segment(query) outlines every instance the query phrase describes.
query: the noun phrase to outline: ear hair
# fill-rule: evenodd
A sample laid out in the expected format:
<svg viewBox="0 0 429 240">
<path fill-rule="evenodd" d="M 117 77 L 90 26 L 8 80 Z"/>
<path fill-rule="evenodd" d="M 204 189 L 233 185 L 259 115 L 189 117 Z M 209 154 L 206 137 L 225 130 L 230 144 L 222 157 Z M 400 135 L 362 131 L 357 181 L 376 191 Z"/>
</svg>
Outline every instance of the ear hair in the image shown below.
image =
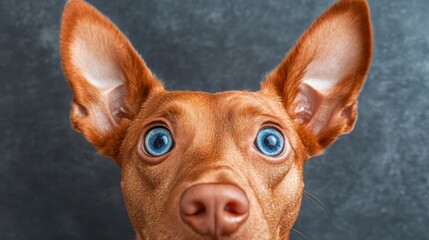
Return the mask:
<svg viewBox="0 0 429 240">
<path fill-rule="evenodd" d="M 372 51 L 372 35 L 369 10 L 366 0 L 342 0 L 335 4 L 319 17 L 303 35 L 277 68 L 271 73 L 261 85 L 262 92 L 273 94 L 281 97 L 284 106 L 289 114 L 296 122 L 298 131 L 310 155 L 319 154 L 340 135 L 352 131 L 357 115 L 357 97 L 362 87 L 369 68 Z"/>
<path fill-rule="evenodd" d="M 61 27 L 60 43 L 62 64 L 64 73 L 73 91 L 73 97 L 71 119 L 74 128 L 82 133 L 92 143 L 97 147 L 100 153 L 112 157 L 116 154 L 118 145 L 121 141 L 128 124 L 138 113 L 141 105 L 150 95 L 163 90 L 163 86 L 152 74 L 144 62 L 128 40 L 113 23 L 89 4 L 81 0 L 70 0 L 64 10 Z"/>
</svg>

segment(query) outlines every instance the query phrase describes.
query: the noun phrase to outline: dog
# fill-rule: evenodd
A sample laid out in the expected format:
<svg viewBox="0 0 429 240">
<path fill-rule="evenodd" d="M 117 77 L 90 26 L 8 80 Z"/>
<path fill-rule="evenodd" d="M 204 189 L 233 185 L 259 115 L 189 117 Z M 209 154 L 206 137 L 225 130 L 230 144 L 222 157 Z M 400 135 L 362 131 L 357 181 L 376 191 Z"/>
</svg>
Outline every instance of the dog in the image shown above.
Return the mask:
<svg viewBox="0 0 429 240">
<path fill-rule="evenodd" d="M 113 159 L 122 171 L 121 188 L 130 219 L 135 230 L 137 240 L 154 239 L 287 239 L 300 210 L 303 191 L 303 165 L 309 158 L 320 154 L 341 135 L 351 132 L 357 119 L 357 99 L 369 70 L 372 53 L 372 33 L 368 3 L 364 0 L 341 0 L 336 2 L 314 22 L 276 68 L 265 77 L 258 92 L 234 91 L 214 93 L 183 91 L 167 91 L 151 72 L 130 42 L 111 21 L 83 0 L 70 0 L 65 7 L 61 23 L 60 46 L 63 71 L 73 93 L 71 119 L 72 127 L 86 137 L 96 148 L 100 154 Z"/>
</svg>

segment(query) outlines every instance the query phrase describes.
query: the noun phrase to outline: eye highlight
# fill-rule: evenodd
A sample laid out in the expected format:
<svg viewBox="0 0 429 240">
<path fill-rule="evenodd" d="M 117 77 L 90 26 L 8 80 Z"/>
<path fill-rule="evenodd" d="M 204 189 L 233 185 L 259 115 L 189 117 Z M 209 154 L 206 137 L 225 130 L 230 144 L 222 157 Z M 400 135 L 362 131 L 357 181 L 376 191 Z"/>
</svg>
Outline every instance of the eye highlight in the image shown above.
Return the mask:
<svg viewBox="0 0 429 240">
<path fill-rule="evenodd" d="M 276 157 L 283 153 L 284 151 L 285 145 L 285 141 L 283 135 L 276 129 L 271 127 L 267 127 L 260 130 L 257 135 L 255 142 L 255 146 L 258 151 L 267 156 L 272 157 Z"/>
<path fill-rule="evenodd" d="M 169 130 L 163 127 L 157 127 L 152 129 L 145 135 L 144 144 L 144 148 L 146 153 L 150 156 L 156 157 L 161 156 L 167 153 L 172 149 L 173 145 L 173 139 L 171 134 Z"/>
</svg>

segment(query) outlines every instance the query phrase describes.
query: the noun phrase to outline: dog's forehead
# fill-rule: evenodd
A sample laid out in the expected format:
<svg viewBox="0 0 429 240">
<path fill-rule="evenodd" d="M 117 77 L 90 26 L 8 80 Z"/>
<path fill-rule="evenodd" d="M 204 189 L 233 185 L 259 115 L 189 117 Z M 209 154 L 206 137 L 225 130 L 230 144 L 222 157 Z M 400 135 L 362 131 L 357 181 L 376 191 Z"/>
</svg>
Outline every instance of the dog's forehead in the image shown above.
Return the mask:
<svg viewBox="0 0 429 240">
<path fill-rule="evenodd" d="M 227 109 L 229 113 L 233 114 L 237 114 L 241 115 L 246 113 L 254 113 L 254 115 L 263 114 L 280 115 L 284 114 L 284 112 L 280 102 L 275 98 L 264 95 L 258 92 L 236 91 L 230 91 L 228 92 L 224 92 L 216 93 L 217 99 L 217 104 L 225 109 Z"/>
<path fill-rule="evenodd" d="M 228 122 L 240 117 L 257 117 L 263 115 L 270 115 L 273 117 L 284 118 L 286 114 L 280 101 L 272 97 L 264 95 L 258 92 L 238 91 L 230 91 L 214 93 L 185 91 L 174 91 L 170 92 L 165 92 L 152 98 L 144 108 L 147 108 L 147 113 L 151 115 L 160 115 L 169 118 L 178 118 L 182 117 L 186 118 L 193 117 L 203 120 L 205 118 L 214 118 Z"/>
</svg>

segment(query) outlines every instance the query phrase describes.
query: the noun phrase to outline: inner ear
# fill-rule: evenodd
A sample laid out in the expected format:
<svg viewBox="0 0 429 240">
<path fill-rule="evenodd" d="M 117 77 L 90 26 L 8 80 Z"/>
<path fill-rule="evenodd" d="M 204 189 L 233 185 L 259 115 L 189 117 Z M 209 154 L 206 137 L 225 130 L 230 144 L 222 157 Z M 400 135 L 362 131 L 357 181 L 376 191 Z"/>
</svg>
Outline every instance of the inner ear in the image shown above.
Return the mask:
<svg viewBox="0 0 429 240">
<path fill-rule="evenodd" d="M 302 124 L 307 124 L 311 121 L 317 110 L 320 106 L 323 100 L 323 96 L 320 93 L 310 86 L 306 84 L 300 84 L 299 89 L 295 102 L 295 109 L 294 114 L 298 120 Z"/>
<path fill-rule="evenodd" d="M 71 60 L 76 71 L 80 73 L 84 80 L 93 87 L 94 92 L 90 93 L 102 104 L 91 104 L 87 106 L 80 105 L 81 113 L 87 112 L 97 122 L 99 129 L 108 129 L 117 126 L 121 118 L 126 117 L 125 96 L 127 90 L 125 84 L 126 80 L 119 61 L 121 56 L 118 55 L 121 49 L 122 39 L 118 39 L 114 31 L 110 31 L 96 22 L 93 22 L 89 24 L 85 21 L 78 21 L 75 32 L 75 39 L 70 46 L 71 56 Z M 83 116 L 88 114 L 79 114 Z"/>
<path fill-rule="evenodd" d="M 69 83 L 73 92 L 73 99 L 71 117 L 72 126 L 82 133 L 92 143 L 98 148 L 100 153 L 112 157 L 117 153 L 117 149 L 129 121 L 126 119 L 133 119 L 139 112 L 143 103 L 147 100 L 152 93 L 163 90 L 163 86 L 152 74 L 138 53 L 133 47 L 130 42 L 110 20 L 85 1 L 77 0 L 70 0 L 64 10 L 61 26 L 60 45 L 62 65 L 65 76 Z"/>
<path fill-rule="evenodd" d="M 84 26 L 76 26 L 76 37 L 71 47 L 71 55 L 73 63 L 76 68 L 80 72 L 87 82 L 102 92 L 111 90 L 124 83 L 125 79 L 118 61 L 117 51 L 113 51 L 118 48 L 117 44 L 121 42 L 116 40 L 114 32 L 108 31 L 96 23 L 87 24 L 86 22 L 82 21 L 77 23 Z"/>
<path fill-rule="evenodd" d="M 124 99 L 126 94 L 125 77 L 120 66 L 118 51 L 113 51 L 120 46 L 121 41 L 115 41 L 116 37 L 114 31 L 109 31 L 95 23 L 88 24 L 82 21 L 77 23 L 83 26 L 76 26 L 76 38 L 71 47 L 71 57 L 76 69 L 82 75 L 86 82 L 93 86 L 96 90 L 100 99 L 104 104 L 104 108 L 90 112 L 101 118 L 100 112 L 104 112 L 109 121 L 104 121 L 98 120 L 99 123 L 104 122 L 113 125 L 117 125 L 120 119 L 126 116 L 126 109 Z M 86 109 L 80 112 L 88 112 L 88 109 Z"/>
<path fill-rule="evenodd" d="M 360 25 L 356 24 L 357 18 L 352 12 L 344 12 L 346 13 L 330 16 L 331 20 L 320 21 L 319 26 L 310 28 L 311 35 L 303 41 L 302 49 L 308 49 L 306 53 L 312 55 L 311 61 L 307 67 L 303 79 L 302 84 L 306 84 L 324 95 L 328 94 L 330 90 L 334 89 L 338 84 L 352 73 L 358 70 L 361 66 L 360 62 L 366 59 L 365 49 L 367 42 L 362 40 L 362 31 Z"/>
<path fill-rule="evenodd" d="M 124 101 L 124 97 L 126 93 L 126 87 L 122 84 L 110 89 L 103 94 L 105 99 L 106 109 L 108 109 L 109 113 L 107 114 L 111 117 L 111 121 L 115 124 L 116 124 L 118 123 L 120 119 L 125 118 L 129 118 L 128 114 L 127 116 L 128 109 L 126 109 L 126 106 Z"/>
<path fill-rule="evenodd" d="M 353 75 L 360 72 L 366 72 L 361 68 L 367 68 L 367 51 L 368 44 L 362 33 L 362 27 L 358 23 L 358 16 L 351 11 L 347 11 L 341 14 L 330 16 L 330 20 L 321 21 L 317 22 L 319 26 L 310 28 L 311 35 L 303 38 L 301 49 L 306 49 L 306 53 L 312 56 L 299 85 L 299 90 L 295 99 L 291 99 L 294 103 L 295 109 L 291 110 L 297 114 L 299 120 L 304 123 L 308 123 L 307 127 L 316 135 L 331 124 L 335 125 L 338 120 L 337 116 L 345 106 L 338 105 L 346 95 L 351 95 L 350 89 L 361 87 L 363 81 L 357 81 Z M 353 119 L 346 119 L 347 115 L 339 116 L 347 121 L 352 122 Z"/>
</svg>

